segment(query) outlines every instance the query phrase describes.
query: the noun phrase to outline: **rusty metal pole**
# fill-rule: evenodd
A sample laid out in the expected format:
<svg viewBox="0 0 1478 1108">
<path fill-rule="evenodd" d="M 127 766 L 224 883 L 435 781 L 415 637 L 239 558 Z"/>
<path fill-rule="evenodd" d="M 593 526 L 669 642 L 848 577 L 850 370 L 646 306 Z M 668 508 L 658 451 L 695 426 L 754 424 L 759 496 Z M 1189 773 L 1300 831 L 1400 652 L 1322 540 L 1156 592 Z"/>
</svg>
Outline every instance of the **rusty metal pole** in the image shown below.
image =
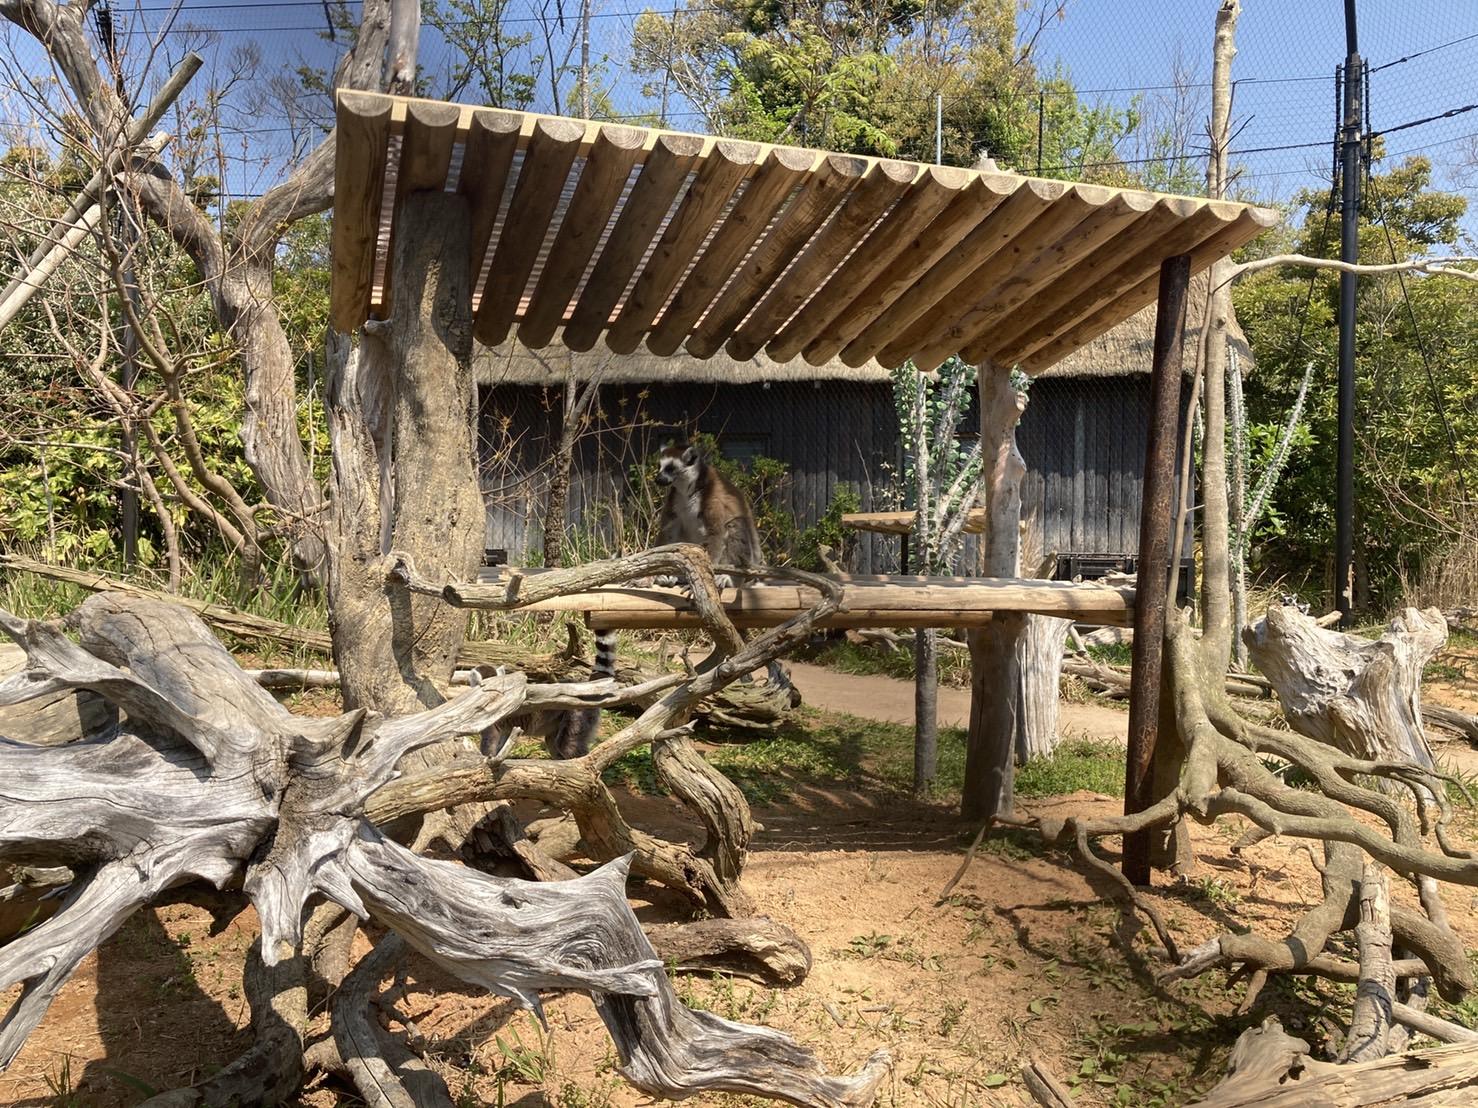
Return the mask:
<svg viewBox="0 0 1478 1108">
<path fill-rule="evenodd" d="M 1126 773 L 1125 814 L 1134 814 L 1150 806 L 1154 801 L 1152 763 L 1157 739 L 1166 610 L 1170 600 L 1166 568 L 1170 554 L 1175 463 L 1183 358 L 1182 352 L 1190 269 L 1189 255 L 1179 255 L 1166 259 L 1161 266 L 1152 363 L 1151 412 L 1146 451 L 1137 570 Z M 1122 862 L 1124 875 L 1137 886 L 1150 883 L 1150 837 L 1147 831 L 1125 836 Z"/>
</svg>

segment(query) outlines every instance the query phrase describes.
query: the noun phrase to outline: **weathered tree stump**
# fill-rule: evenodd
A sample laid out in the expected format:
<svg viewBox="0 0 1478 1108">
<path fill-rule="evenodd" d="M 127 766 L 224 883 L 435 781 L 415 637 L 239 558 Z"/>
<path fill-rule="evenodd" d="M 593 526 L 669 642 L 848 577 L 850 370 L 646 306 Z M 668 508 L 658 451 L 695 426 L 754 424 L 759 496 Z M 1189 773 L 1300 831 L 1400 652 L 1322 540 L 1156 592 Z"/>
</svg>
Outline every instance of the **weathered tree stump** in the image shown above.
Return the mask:
<svg viewBox="0 0 1478 1108">
<path fill-rule="evenodd" d="M 654 1096 L 679 1097 L 707 1089 L 754 1093 L 809 1105 L 867 1104 L 886 1070 L 886 1056 L 875 1056 L 855 1078 L 830 1077 L 810 1053 L 785 1035 L 724 1020 L 681 1006 L 624 896 L 628 856 L 572 881 L 545 883 L 496 878 L 456 864 L 419 857 L 385 837 L 365 815 L 371 797 L 391 783 L 407 753 L 475 733 L 549 695 L 518 673 L 488 680 L 429 710 L 391 720 L 359 709 L 329 720 L 293 716 L 244 673 L 198 618 L 179 607 L 131 597 L 99 594 L 86 601 L 66 621 L 80 636 L 75 643 L 56 625 L 0 614 L 0 627 L 27 650 L 26 668 L 0 684 L 0 706 L 85 688 L 123 715 L 123 723 L 52 748 L 0 739 L 0 779 L 6 782 L 7 803 L 0 811 L 0 862 L 71 867 L 77 877 L 55 916 L 0 948 L 0 988 L 27 983 L 0 1028 L 0 1065 L 8 1065 L 77 966 L 133 912 L 174 886 L 201 879 L 220 886 L 239 878 L 261 921 L 260 963 L 247 976 L 263 990 L 252 1006 L 257 1045 L 212 1080 L 212 1097 L 257 1102 L 262 1088 L 290 1088 L 303 1072 L 306 966 L 302 952 L 304 909 L 319 896 L 388 927 L 420 954 L 457 976 L 539 1010 L 539 990 L 572 989 L 592 994 L 631 1082 Z M 225 1082 L 253 1074 L 272 1076 L 248 1095 Z M 198 1091 L 160 1103 L 197 1103 Z M 337 1041 L 352 1053 L 355 1035 Z M 351 1069 L 370 1060 L 341 1058 Z"/>
<path fill-rule="evenodd" d="M 1423 666 L 1447 639 L 1447 624 L 1439 610 L 1407 608 L 1397 616 L 1381 639 L 1372 641 L 1318 626 L 1315 621 L 1292 606 L 1271 606 L 1264 619 L 1242 631 L 1253 661 L 1272 683 L 1285 714 L 1294 730 L 1360 758 L 1411 763 L 1430 769 L 1435 764 L 1423 730 L 1420 688 Z"/>
<path fill-rule="evenodd" d="M 1308 1108 L 1326 1105 L 1346 1108 L 1397 1108 L 1404 1104 L 1426 1108 L 1453 1108 L 1478 1102 L 1478 1043 L 1469 1043 L 1406 1054 L 1395 1054 L 1355 1064 L 1339 1065 L 1309 1059 L 1307 1043 L 1286 1034 L 1273 1016 L 1258 1027 L 1243 1033 L 1234 1049 L 1227 1078 L 1205 1098 L 1195 1102 L 1194 1108 Z"/>
</svg>

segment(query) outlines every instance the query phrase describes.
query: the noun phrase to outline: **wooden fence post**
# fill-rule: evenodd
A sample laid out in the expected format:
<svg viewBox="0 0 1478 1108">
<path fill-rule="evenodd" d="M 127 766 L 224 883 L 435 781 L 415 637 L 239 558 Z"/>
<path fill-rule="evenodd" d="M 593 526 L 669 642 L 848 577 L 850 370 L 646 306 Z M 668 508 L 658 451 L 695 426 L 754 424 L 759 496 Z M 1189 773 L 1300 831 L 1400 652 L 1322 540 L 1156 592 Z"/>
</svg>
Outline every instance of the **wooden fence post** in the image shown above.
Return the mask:
<svg viewBox="0 0 1478 1108">
<path fill-rule="evenodd" d="M 1161 264 L 1152 367 L 1150 424 L 1147 439 L 1135 605 L 1125 798 L 1125 814 L 1140 812 L 1154 802 L 1152 765 L 1158 732 L 1166 608 L 1174 599 L 1169 595 L 1167 570 L 1171 536 L 1175 454 L 1182 371 L 1182 353 L 1191 258 L 1184 254 L 1165 259 Z M 1123 874 L 1135 884 L 1148 884 L 1150 877 L 1150 833 L 1142 831 L 1124 836 Z"/>
</svg>

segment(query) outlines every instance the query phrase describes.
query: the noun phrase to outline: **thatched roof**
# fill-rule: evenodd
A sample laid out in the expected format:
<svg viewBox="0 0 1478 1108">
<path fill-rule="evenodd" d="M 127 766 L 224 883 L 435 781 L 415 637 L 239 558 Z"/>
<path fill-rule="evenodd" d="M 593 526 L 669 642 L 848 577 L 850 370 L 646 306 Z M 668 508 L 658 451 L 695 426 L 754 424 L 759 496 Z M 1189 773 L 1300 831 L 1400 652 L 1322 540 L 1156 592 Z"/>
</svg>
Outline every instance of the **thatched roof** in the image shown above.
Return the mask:
<svg viewBox="0 0 1478 1108">
<path fill-rule="evenodd" d="M 627 356 L 600 347 L 580 354 L 558 344 L 531 351 L 513 338 L 495 348 L 475 347 L 473 363 L 479 384 L 557 385 L 572 376 L 583 381 L 599 371 L 608 384 L 674 383 L 747 384 L 784 380 L 879 382 L 888 380 L 888 371 L 873 360 L 853 369 L 837 359 L 816 368 L 799 359 L 781 365 L 761 353 L 746 361 L 737 361 L 721 350 L 705 361 L 680 351 L 664 358 L 641 347 Z M 1108 332 L 1090 341 L 1039 375 L 1048 378 L 1108 378 L 1150 373 L 1156 308 L 1153 303 Z M 1193 366 L 1204 311 L 1208 276 L 1204 273 L 1191 278 L 1185 350 L 1187 371 Z M 1246 337 L 1233 316 L 1229 333 L 1244 373 L 1252 368 L 1253 358 Z"/>
</svg>

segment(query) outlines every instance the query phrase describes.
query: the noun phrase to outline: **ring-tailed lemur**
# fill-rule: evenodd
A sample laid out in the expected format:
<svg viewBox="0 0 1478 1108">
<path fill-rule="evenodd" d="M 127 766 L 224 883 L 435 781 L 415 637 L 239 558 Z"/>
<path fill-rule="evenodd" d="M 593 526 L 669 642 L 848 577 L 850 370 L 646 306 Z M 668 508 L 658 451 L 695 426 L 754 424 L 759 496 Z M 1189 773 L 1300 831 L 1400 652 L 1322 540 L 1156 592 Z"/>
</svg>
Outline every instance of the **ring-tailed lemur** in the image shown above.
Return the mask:
<svg viewBox="0 0 1478 1108">
<path fill-rule="evenodd" d="M 490 755 L 501 749 L 516 726 L 527 736 L 542 738 L 551 756 L 557 759 L 573 759 L 585 756 L 598 732 L 601 715 L 600 707 L 579 709 L 536 709 L 507 718 L 482 733 L 482 750 L 485 755 Z M 595 657 L 591 672 L 591 680 L 611 678 L 616 674 L 617 633 L 613 630 L 602 630 L 595 633 Z"/>
<path fill-rule="evenodd" d="M 662 450 L 656 481 L 668 489 L 659 519 L 660 543 L 690 543 L 704 546 L 714 564 L 750 567 L 762 564 L 762 550 L 752 511 L 742 492 L 703 458 L 697 447 L 671 444 Z M 719 574 L 715 580 L 720 588 L 732 587 L 730 576 Z M 656 577 L 656 584 L 671 585 L 679 583 L 674 576 Z"/>
</svg>

